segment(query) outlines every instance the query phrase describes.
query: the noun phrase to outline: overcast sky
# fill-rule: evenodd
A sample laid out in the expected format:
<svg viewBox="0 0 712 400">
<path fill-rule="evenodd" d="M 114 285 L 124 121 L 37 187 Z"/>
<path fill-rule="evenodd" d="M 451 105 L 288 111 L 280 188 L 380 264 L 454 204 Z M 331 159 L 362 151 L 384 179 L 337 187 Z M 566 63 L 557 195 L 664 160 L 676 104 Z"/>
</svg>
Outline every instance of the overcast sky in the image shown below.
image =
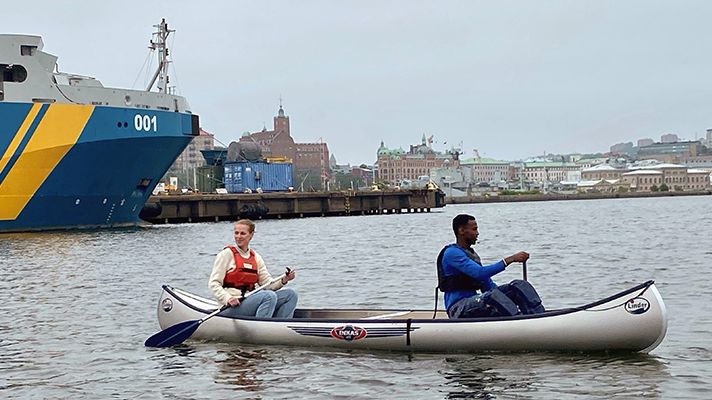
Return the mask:
<svg viewBox="0 0 712 400">
<path fill-rule="evenodd" d="M 177 32 L 171 39 L 173 83 L 201 118 L 201 126 L 226 145 L 247 130 L 270 129 L 281 99 L 291 123 L 292 136 L 299 142 L 326 141 L 339 163 L 372 163 L 381 140 L 391 149 L 419 143 L 423 134 L 434 136 L 433 148 L 440 151 L 460 143 L 467 158 L 476 147 L 482 156 L 513 160 L 540 154 L 607 151 L 612 144 L 673 133 L 687 139 L 704 136 L 707 128 L 712 128 L 712 1 L 381 1 L 91 1 L 65 1 L 3 2 L 0 32 L 43 35 L 46 51 L 59 56 L 60 71 L 95 76 L 107 86 L 142 88 L 150 77 L 144 66 L 152 27 L 164 17 Z"/>
</svg>

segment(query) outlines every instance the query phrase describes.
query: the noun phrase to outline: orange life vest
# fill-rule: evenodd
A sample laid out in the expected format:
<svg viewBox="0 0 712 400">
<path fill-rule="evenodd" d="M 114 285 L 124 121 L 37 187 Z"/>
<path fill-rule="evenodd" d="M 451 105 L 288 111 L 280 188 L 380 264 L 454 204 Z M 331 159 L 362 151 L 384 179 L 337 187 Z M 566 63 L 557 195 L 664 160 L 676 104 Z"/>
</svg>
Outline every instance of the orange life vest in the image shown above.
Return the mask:
<svg viewBox="0 0 712 400">
<path fill-rule="evenodd" d="M 223 281 L 223 287 L 240 289 L 244 291 L 250 291 L 254 289 L 255 285 L 259 281 L 255 253 L 251 250 L 250 250 L 248 259 L 243 258 L 239 253 L 237 248 L 233 246 L 227 246 L 234 254 L 235 268 L 227 272 Z"/>
</svg>

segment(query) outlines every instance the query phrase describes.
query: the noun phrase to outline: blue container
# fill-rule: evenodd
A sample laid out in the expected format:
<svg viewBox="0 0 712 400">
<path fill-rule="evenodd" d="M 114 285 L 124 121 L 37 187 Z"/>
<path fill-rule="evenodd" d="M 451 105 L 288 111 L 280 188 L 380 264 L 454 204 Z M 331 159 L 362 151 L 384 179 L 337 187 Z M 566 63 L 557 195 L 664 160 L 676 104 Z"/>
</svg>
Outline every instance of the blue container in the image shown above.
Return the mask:
<svg viewBox="0 0 712 400">
<path fill-rule="evenodd" d="M 265 192 L 287 191 L 289 187 L 293 187 L 293 165 L 289 163 L 246 162 L 230 162 L 224 164 L 224 179 L 225 187 L 229 193 L 243 193 L 248 189 L 254 192 L 260 189 Z"/>
</svg>

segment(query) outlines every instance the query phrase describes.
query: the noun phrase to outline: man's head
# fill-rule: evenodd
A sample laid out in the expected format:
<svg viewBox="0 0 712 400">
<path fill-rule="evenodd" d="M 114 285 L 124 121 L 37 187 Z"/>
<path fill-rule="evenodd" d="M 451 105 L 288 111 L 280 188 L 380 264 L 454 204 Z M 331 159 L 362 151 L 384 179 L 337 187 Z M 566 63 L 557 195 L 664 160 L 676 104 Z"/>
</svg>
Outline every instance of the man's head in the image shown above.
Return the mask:
<svg viewBox="0 0 712 400">
<path fill-rule="evenodd" d="M 474 216 L 466 214 L 459 214 L 453 219 L 452 224 L 453 230 L 457 239 L 458 243 L 465 242 L 460 244 L 472 245 L 476 243 L 479 234 L 477 222 Z"/>
</svg>

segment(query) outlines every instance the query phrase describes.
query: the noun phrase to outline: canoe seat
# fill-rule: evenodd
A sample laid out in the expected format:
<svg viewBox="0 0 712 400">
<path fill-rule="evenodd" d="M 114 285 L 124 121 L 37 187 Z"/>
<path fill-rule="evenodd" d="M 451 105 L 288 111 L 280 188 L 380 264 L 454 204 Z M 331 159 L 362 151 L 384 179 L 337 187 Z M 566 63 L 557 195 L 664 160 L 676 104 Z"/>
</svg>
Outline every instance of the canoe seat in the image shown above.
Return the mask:
<svg viewBox="0 0 712 400">
<path fill-rule="evenodd" d="M 401 311 L 399 312 L 391 313 L 373 316 L 363 318 L 361 319 L 370 320 L 385 319 L 399 317 L 410 313 L 412 311 Z"/>
</svg>

